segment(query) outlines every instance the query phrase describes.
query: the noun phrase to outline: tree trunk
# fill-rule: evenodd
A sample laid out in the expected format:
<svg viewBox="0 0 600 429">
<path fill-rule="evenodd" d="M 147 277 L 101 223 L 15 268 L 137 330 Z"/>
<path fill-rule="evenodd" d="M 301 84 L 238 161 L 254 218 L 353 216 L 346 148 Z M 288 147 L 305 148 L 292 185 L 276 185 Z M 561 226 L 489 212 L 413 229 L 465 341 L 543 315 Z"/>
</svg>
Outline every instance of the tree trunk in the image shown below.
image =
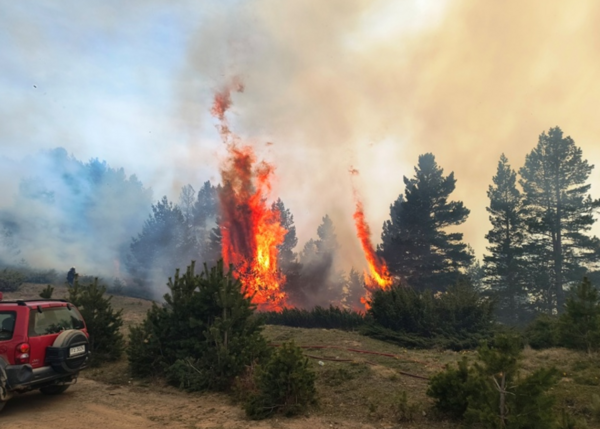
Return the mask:
<svg viewBox="0 0 600 429">
<path fill-rule="evenodd" d="M 563 254 L 562 253 L 562 205 L 560 193 L 558 172 L 556 176 L 555 190 L 556 194 L 556 207 L 555 230 L 556 233 L 554 246 L 555 280 L 556 306 L 557 312 L 562 312 L 565 303 L 563 286 L 562 263 Z"/>
</svg>

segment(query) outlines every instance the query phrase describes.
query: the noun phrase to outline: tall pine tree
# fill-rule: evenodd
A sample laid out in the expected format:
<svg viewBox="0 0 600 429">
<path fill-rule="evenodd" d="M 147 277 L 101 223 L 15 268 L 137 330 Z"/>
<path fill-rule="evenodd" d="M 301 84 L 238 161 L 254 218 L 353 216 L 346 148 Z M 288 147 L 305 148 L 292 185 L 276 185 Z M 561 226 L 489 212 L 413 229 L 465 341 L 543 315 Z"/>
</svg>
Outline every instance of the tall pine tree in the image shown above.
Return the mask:
<svg viewBox="0 0 600 429">
<path fill-rule="evenodd" d="M 508 323 L 515 323 L 526 317 L 522 312 L 526 296 L 523 286 L 523 266 L 522 259 L 523 251 L 524 229 L 522 206 L 522 197 L 520 191 L 516 188 L 517 178 L 516 172 L 511 168 L 506 157 L 502 154 L 498 163 L 497 172 L 493 179 L 493 185 L 490 185 L 487 193 L 490 203 L 487 209 L 492 228 L 485 236 L 489 244 L 487 248 L 489 254 L 484 256 L 485 283 L 497 300 L 497 309 L 501 320 Z"/>
<path fill-rule="evenodd" d="M 280 198 L 275 202 L 273 203 L 271 209 L 279 212 L 281 226 L 287 231 L 284 238 L 284 242 L 278 246 L 279 265 L 284 271 L 293 264 L 296 263 L 297 256 L 294 250 L 298 241 L 296 234 L 296 230 L 293 217 L 289 209 L 286 208 L 282 200 Z"/>
<path fill-rule="evenodd" d="M 197 242 L 180 209 L 165 197 L 152 206 L 152 213 L 145 222 L 141 233 L 132 239 L 130 246 L 130 252 L 127 264 L 130 273 L 141 282 L 153 281 L 163 283 L 170 273 L 187 261 L 196 258 Z"/>
<path fill-rule="evenodd" d="M 210 264 L 215 264 L 221 257 L 221 232 L 218 225 L 219 221 L 219 192 L 222 190 L 221 185 L 215 186 L 211 185 L 210 181 L 206 181 L 198 192 L 197 197 L 192 210 L 193 216 L 193 229 L 200 248 L 200 256 L 201 260 Z"/>
<path fill-rule="evenodd" d="M 317 229 L 318 240 L 310 239 L 304 246 L 299 256 L 300 264 L 299 276 L 291 279 L 287 278 L 286 290 L 291 304 L 303 308 L 311 308 L 317 305 L 326 307 L 331 304 L 340 305 L 342 299 L 345 280 L 336 263 L 336 251 L 339 246 L 333 222 L 329 216 L 325 215 Z"/>
<path fill-rule="evenodd" d="M 473 255 L 469 252 L 466 244 L 462 242 L 463 234 L 456 232 L 447 232 L 445 228 L 462 224 L 467 218 L 470 211 L 459 201 L 448 201 L 450 194 L 454 191 L 456 180 L 453 173 L 443 176 L 443 169 L 438 166 L 433 154 L 429 153 L 420 156 L 415 171 L 415 176 L 410 179 L 404 177 L 405 191 L 391 207 L 390 211 L 391 219 L 383 223 L 382 242 L 378 249 L 380 254 L 386 261 L 392 273 L 405 279 L 409 285 L 417 289 L 444 290 L 456 281 L 459 275 L 472 261 Z"/>
<path fill-rule="evenodd" d="M 547 266 L 551 288 L 546 290 L 542 284 L 537 294 L 543 297 L 547 312 L 562 311 L 565 303 L 565 287 L 581 279 L 597 258 L 598 247 L 598 238 L 587 235 L 595 220 L 593 216 L 595 210 L 600 206 L 600 202 L 591 198 L 589 194 L 590 185 L 586 183 L 593 168 L 582 156 L 582 152 L 570 137 L 564 137 L 561 129 L 556 127 L 540 134 L 537 146 L 527 155 L 525 165 L 520 169 L 521 183 L 525 197 L 525 211 L 528 230 L 526 260 L 530 259 Z"/>
</svg>

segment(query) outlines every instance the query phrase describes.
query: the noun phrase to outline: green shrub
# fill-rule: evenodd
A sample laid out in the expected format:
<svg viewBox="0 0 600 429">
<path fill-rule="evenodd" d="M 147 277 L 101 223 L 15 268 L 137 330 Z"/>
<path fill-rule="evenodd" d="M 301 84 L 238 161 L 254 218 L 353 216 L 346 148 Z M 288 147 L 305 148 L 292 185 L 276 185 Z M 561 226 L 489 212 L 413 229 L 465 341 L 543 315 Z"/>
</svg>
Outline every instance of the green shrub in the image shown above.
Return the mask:
<svg viewBox="0 0 600 429">
<path fill-rule="evenodd" d="M 600 397 L 596 394 L 592 394 L 591 399 L 591 403 L 589 409 L 592 419 L 597 422 L 600 422 Z"/>
<path fill-rule="evenodd" d="M 130 369 L 132 376 L 137 377 L 146 377 L 154 375 L 160 375 L 164 372 L 165 360 L 163 350 L 163 346 L 160 341 L 157 331 L 157 327 L 162 325 L 168 323 L 160 307 L 159 308 L 154 302 L 152 307 L 148 312 L 145 320 L 139 325 L 130 326 L 129 339 L 129 344 L 126 350 Z"/>
<path fill-rule="evenodd" d="M 52 285 L 47 285 L 45 289 L 42 290 L 39 295 L 41 299 L 51 299 L 54 291 L 54 287 L 50 286 Z"/>
<path fill-rule="evenodd" d="M 344 330 L 354 330 L 364 325 L 365 321 L 364 315 L 353 311 L 332 306 L 325 308 L 318 306 L 311 310 L 307 310 L 295 308 L 285 308 L 280 312 L 268 312 L 262 313 L 265 318 L 265 323 L 275 325 L 281 325 L 294 327 L 311 328 L 337 329 Z"/>
<path fill-rule="evenodd" d="M 112 308 L 111 300 L 113 296 L 106 296 L 106 286 L 98 284 L 97 278 L 90 284 L 81 285 L 76 276 L 73 285 L 68 288 L 69 301 L 77 306 L 85 320 L 89 337 L 92 365 L 96 365 L 105 361 L 114 361 L 120 358 L 124 349 L 124 340 L 120 330 L 123 324 L 122 315 L 122 310 L 116 311 Z"/>
<path fill-rule="evenodd" d="M 448 368 L 431 379 L 427 394 L 435 400 L 435 408 L 455 418 L 463 418 L 467 424 L 488 428 L 531 429 L 545 429 L 553 427 L 556 420 L 553 411 L 554 398 L 546 392 L 557 383 L 558 372 L 553 368 L 542 368 L 525 377 L 521 377 L 519 372 L 522 343 L 521 337 L 506 335 L 497 335 L 491 345 L 483 344 L 478 350 L 478 361 L 469 368 L 466 360 L 459 362 L 457 369 Z"/>
<path fill-rule="evenodd" d="M 132 374 L 136 376 L 155 374 L 164 374 L 172 384 L 190 390 L 225 390 L 231 387 L 235 377 L 243 373 L 244 369 L 254 361 L 263 359 L 268 356 L 269 351 L 266 341 L 261 335 L 263 319 L 254 315 L 255 307 L 243 292 L 240 282 L 234 278 L 231 271 L 224 273 L 223 264 L 221 260 L 209 270 L 205 263 L 202 274 L 195 274 L 193 261 L 182 277 L 178 271 L 168 283 L 170 292 L 164 296 L 165 304 L 161 306 L 153 305 L 142 324 L 130 329 L 128 357 Z"/>
<path fill-rule="evenodd" d="M 253 419 L 262 419 L 278 413 L 288 416 L 298 415 L 316 402 L 315 374 L 309 367 L 308 360 L 302 354 L 301 349 L 292 342 L 282 344 L 272 355 L 265 365 L 256 372 L 256 392 L 250 394 L 245 405 L 246 414 Z"/>
<path fill-rule="evenodd" d="M 0 292 L 9 292 L 16 291 L 21 285 L 25 281 L 26 277 L 22 270 L 11 268 L 5 268 L 0 271 Z"/>
<path fill-rule="evenodd" d="M 364 334 L 407 347 L 445 347 L 457 350 L 476 347 L 480 341 L 491 337 L 494 326 L 492 301 L 481 297 L 468 281 L 462 280 L 443 293 L 434 295 L 431 291 L 419 292 L 413 289 L 396 285 L 388 289 L 375 291 L 372 296 L 367 316 L 373 321 L 373 325 L 363 328 Z"/>
<path fill-rule="evenodd" d="M 587 429 L 588 427 L 587 422 L 583 419 L 574 417 L 573 415 L 567 412 L 563 409 L 556 425 L 556 429 Z"/>
<path fill-rule="evenodd" d="M 397 395 L 392 405 L 392 413 L 397 421 L 401 423 L 406 422 L 410 422 L 414 421 L 415 416 L 418 411 L 418 405 L 414 403 L 409 403 L 406 391 L 402 391 L 401 393 Z"/>
<path fill-rule="evenodd" d="M 29 283 L 43 284 L 54 283 L 56 282 L 58 277 L 56 270 L 52 269 L 47 270 L 39 269 L 25 269 L 23 272 L 25 278 L 24 282 Z"/>
<path fill-rule="evenodd" d="M 555 347 L 559 345 L 559 321 L 558 317 L 552 316 L 545 314 L 541 314 L 537 316 L 525 330 L 525 336 L 526 340 L 531 347 L 535 349 L 541 349 Z"/>
<path fill-rule="evenodd" d="M 596 351 L 600 346 L 600 295 L 598 291 L 590 282 L 587 278 L 584 278 L 581 284 L 577 285 L 571 292 L 570 296 L 565 303 L 565 312 L 560 316 L 559 323 L 559 330 L 561 343 L 570 348 L 588 351 L 589 352 Z"/>
<path fill-rule="evenodd" d="M 463 417 L 468 407 L 468 398 L 470 394 L 469 387 L 467 383 L 469 376 L 468 360 L 464 358 L 457 363 L 456 369 L 451 366 L 447 366 L 445 370 L 433 376 L 430 381 L 426 394 L 435 399 L 435 408 L 439 411 L 448 416 L 455 419 L 459 419 Z"/>
</svg>

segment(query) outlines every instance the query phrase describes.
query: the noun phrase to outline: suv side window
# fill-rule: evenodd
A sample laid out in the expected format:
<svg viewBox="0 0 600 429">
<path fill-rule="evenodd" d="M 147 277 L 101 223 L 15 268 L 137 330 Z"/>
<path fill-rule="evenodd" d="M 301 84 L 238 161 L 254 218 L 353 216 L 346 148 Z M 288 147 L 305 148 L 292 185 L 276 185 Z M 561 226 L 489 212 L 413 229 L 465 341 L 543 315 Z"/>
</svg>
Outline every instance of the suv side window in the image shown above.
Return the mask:
<svg viewBox="0 0 600 429">
<path fill-rule="evenodd" d="M 52 307 L 48 308 L 43 308 L 41 313 L 36 308 L 30 309 L 29 328 L 29 336 L 32 337 L 57 333 L 69 329 L 84 329 L 84 324 L 83 319 L 79 313 L 75 308 L 59 307 Z"/>
<path fill-rule="evenodd" d="M 15 325 L 16 317 L 16 312 L 12 311 L 0 311 L 0 341 L 12 340 Z"/>
</svg>

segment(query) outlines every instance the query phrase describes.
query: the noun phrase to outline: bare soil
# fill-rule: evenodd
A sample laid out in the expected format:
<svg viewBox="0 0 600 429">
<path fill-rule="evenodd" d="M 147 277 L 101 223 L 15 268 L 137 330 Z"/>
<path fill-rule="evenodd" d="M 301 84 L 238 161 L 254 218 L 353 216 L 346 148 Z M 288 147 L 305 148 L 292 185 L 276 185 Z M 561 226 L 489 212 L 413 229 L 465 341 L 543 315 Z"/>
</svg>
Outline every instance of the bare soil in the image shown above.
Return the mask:
<svg viewBox="0 0 600 429">
<path fill-rule="evenodd" d="M 8 401 L 0 416 L 0 428 L 5 429 L 19 429 L 25 426 L 40 429 L 112 429 L 153 428 L 218 429 L 252 428 L 256 429 L 279 428 L 299 429 L 304 428 L 320 429 L 341 428 L 374 428 L 374 426 L 334 419 L 325 419 L 313 416 L 291 419 L 275 419 L 257 422 L 248 420 L 240 407 L 230 404 L 228 397 L 213 394 L 193 395 L 162 387 L 155 389 L 150 387 L 108 385 L 88 379 L 82 376 L 79 381 L 62 395 L 54 396 L 46 396 L 36 391 L 17 396 Z"/>
</svg>

